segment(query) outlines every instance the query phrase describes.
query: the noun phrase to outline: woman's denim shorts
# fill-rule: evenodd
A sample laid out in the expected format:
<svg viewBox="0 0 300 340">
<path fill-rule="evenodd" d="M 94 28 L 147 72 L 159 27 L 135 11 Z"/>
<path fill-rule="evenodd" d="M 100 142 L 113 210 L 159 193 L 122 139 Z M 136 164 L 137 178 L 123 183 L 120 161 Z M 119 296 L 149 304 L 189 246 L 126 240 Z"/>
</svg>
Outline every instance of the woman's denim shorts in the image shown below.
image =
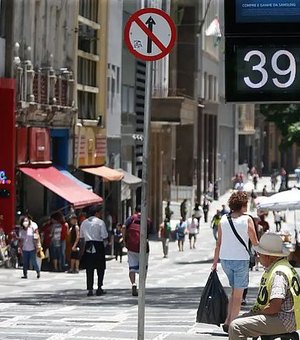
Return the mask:
<svg viewBox="0 0 300 340">
<path fill-rule="evenodd" d="M 221 260 L 221 264 L 224 271 L 227 276 L 229 281 L 229 285 L 233 288 L 244 289 L 248 287 L 249 281 L 249 260 Z"/>
</svg>

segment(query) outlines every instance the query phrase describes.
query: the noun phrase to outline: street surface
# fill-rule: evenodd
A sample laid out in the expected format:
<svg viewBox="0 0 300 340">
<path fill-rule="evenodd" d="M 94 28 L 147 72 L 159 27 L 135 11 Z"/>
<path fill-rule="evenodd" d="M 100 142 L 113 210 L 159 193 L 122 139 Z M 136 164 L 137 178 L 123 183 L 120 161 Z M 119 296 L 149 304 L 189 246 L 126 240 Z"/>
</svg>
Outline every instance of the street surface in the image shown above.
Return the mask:
<svg viewBox="0 0 300 340">
<path fill-rule="evenodd" d="M 137 339 L 137 321 L 138 299 L 131 296 L 130 284 L 128 276 L 127 257 L 125 256 L 122 263 L 112 260 L 107 262 L 107 267 L 104 284 L 107 295 L 98 297 L 87 297 L 85 287 L 85 271 L 75 274 L 42 272 L 38 281 L 34 272 L 30 271 L 28 280 L 21 280 L 22 271 L 18 269 L 0 269 L 0 339 L 28 340 L 103 339 L 108 340 Z M 161 243 L 157 241 L 151 241 L 150 247 L 151 251 L 148 276 L 146 287 L 146 306 L 145 339 L 153 340 L 226 339 L 227 337 L 220 327 L 212 325 L 199 324 L 195 322 L 197 310 L 202 291 L 210 272 L 214 248 L 214 240 L 209 223 L 201 222 L 196 248 L 190 251 L 188 241 L 185 242 L 185 251 L 179 253 L 175 241 L 170 244 L 169 259 L 163 259 Z M 250 273 L 250 281 L 248 297 L 248 305 L 242 308 L 246 311 L 254 301 L 262 272 L 261 266 L 258 272 L 254 271 Z M 222 202 L 226 204 L 230 191 L 217 201 L 212 202 L 210 209 L 210 220 L 216 209 L 221 207 Z M 287 223 L 282 227 L 293 230 L 294 212 L 287 212 Z M 229 293 L 228 282 L 220 266 L 218 272 L 222 283 Z M 270 191 L 270 178 L 264 178 L 259 181 L 258 192 L 265 183 Z M 272 230 L 274 230 L 273 216 L 269 213 L 269 220 Z M 252 190 L 252 182 L 246 185 L 247 190 Z"/>
</svg>

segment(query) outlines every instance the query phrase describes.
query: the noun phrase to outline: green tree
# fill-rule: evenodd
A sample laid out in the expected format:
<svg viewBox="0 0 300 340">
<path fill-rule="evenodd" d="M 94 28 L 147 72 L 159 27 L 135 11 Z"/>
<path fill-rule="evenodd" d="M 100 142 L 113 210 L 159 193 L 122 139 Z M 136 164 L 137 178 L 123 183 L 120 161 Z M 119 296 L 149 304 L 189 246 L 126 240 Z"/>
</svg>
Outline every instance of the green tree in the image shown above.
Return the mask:
<svg viewBox="0 0 300 340">
<path fill-rule="evenodd" d="M 300 104 L 263 104 L 260 108 L 261 113 L 266 117 L 266 121 L 273 122 L 276 126 L 281 132 L 282 136 L 282 140 L 280 146 L 281 151 L 286 149 L 295 143 L 300 147 Z"/>
</svg>

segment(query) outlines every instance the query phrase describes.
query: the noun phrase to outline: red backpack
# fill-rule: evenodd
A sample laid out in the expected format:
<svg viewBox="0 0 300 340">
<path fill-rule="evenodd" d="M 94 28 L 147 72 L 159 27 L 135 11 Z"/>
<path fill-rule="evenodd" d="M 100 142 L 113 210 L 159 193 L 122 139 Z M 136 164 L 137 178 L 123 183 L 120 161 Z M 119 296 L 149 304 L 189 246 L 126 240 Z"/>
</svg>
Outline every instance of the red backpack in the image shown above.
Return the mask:
<svg viewBox="0 0 300 340">
<path fill-rule="evenodd" d="M 141 221 L 140 218 L 141 218 L 140 214 L 134 214 L 132 217 L 132 221 L 130 225 L 127 227 L 126 234 L 126 246 L 128 250 L 134 252 L 139 253 L 140 243 L 140 225 Z"/>
</svg>

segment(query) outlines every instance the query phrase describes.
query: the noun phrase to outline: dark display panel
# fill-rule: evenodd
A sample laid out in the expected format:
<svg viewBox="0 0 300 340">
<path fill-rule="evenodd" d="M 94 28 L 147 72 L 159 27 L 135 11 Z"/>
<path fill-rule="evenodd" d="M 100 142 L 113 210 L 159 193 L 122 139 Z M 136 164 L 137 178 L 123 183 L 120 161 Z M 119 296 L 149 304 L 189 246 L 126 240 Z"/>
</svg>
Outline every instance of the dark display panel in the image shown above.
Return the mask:
<svg viewBox="0 0 300 340">
<path fill-rule="evenodd" d="M 226 76 L 225 80 L 226 86 L 226 100 L 236 102 L 271 102 L 300 101 L 300 45 L 293 37 L 285 38 L 271 38 L 263 37 L 247 38 L 226 38 Z"/>
</svg>

